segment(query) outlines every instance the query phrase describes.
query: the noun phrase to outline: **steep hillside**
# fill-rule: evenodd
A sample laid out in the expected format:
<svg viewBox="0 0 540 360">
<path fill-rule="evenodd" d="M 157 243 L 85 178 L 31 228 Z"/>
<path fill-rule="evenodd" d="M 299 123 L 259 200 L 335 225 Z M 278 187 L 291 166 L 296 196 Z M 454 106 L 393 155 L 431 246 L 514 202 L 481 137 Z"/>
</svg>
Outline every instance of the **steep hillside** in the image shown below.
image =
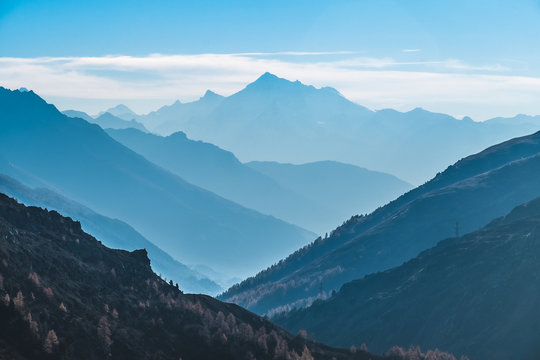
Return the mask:
<svg viewBox="0 0 540 360">
<path fill-rule="evenodd" d="M 434 113 L 418 108 L 408 112 L 389 110 L 372 111 L 350 101 L 333 88 L 318 88 L 287 80 L 267 73 L 235 94 L 209 102 L 202 100 L 185 104 L 178 102 L 138 119 L 151 131 L 164 135 L 183 130 L 190 138 L 209 142 L 231 151 L 243 162 L 256 161 L 274 161 L 299 164 L 327 160 L 333 160 L 391 174 L 414 184 L 419 185 L 460 158 L 510 138 L 540 130 L 540 124 L 536 122 L 514 120 L 479 123 L 467 117 L 460 120 L 448 115 Z"/>
<path fill-rule="evenodd" d="M 311 233 L 275 218 L 252 211 L 191 184 L 154 164 L 112 139 L 98 126 L 76 118 L 67 118 L 32 92 L 11 91 L 1 88 L 0 93 L 0 153 L 5 174 L 18 179 L 18 173 L 36 181 L 22 181 L 32 186 L 37 183 L 84 205 L 105 216 L 127 222 L 144 236 L 176 259 L 186 264 L 204 264 L 230 276 L 245 276 L 274 262 L 313 238 Z"/>
<path fill-rule="evenodd" d="M 331 162 L 323 162 L 298 166 L 273 163 L 251 163 L 244 165 L 231 153 L 211 144 L 191 140 L 181 131 L 166 137 L 143 133 L 134 129 L 116 130 L 108 129 L 107 133 L 116 140 L 160 166 L 178 175 L 186 180 L 242 205 L 279 218 L 320 234 L 334 228 L 344 217 L 354 213 L 366 213 L 388 202 L 409 189 L 409 185 L 390 175 L 373 172 L 353 166 Z"/>
<path fill-rule="evenodd" d="M 100 113 L 97 115 L 99 116 L 105 113 L 109 113 L 119 118 L 127 121 L 136 120 L 139 118 L 139 115 L 134 112 L 128 107 L 122 104 L 119 104 Z"/>
<path fill-rule="evenodd" d="M 144 132 L 148 132 L 144 125 L 137 121 L 133 118 L 126 120 L 113 114 L 109 112 L 105 112 L 94 118 L 85 113 L 80 111 L 71 110 L 68 110 L 61 112 L 65 115 L 72 118 L 81 118 L 91 123 L 98 124 L 101 128 L 106 129 L 128 129 L 132 128 L 137 129 Z"/>
<path fill-rule="evenodd" d="M 151 260 L 153 270 L 165 278 L 182 284 L 181 289 L 186 292 L 195 293 L 215 294 L 221 290 L 220 286 L 208 278 L 175 260 L 169 255 L 145 238 L 129 225 L 119 220 L 108 218 L 99 214 L 84 206 L 68 199 L 50 190 L 43 188 L 32 189 L 7 176 L 0 174 L 0 192 L 14 198 L 28 206 L 36 206 L 58 211 L 62 214 L 80 222 L 83 229 L 88 233 L 100 239 L 107 247 L 131 251 L 138 249 L 146 249 Z"/>
<path fill-rule="evenodd" d="M 80 118 L 89 122 L 93 122 L 94 120 L 94 118 L 84 112 L 75 110 L 66 110 L 62 111 L 62 113 L 67 116 L 73 118 Z"/>
<path fill-rule="evenodd" d="M 389 202 L 412 188 L 411 185 L 391 175 L 372 171 L 352 165 L 331 161 L 320 161 L 312 163 L 297 165 L 272 162 L 249 162 L 248 166 L 271 178 L 284 188 L 289 189 L 310 200 L 323 210 L 325 219 L 318 220 L 325 226 L 325 232 L 341 224 L 343 220 L 353 214 L 366 214 Z"/>
<path fill-rule="evenodd" d="M 339 292 L 326 301 L 317 301 L 310 308 L 293 312 L 276 320 L 290 330 L 305 329 L 319 340 L 337 346 L 345 346 L 362 341 L 372 350 L 379 351 L 387 348 L 389 344 L 433 346 L 458 354 L 466 354 L 471 359 L 507 359 L 536 360 L 540 355 L 540 261 L 540 198 L 512 210 L 510 214 L 491 223 L 483 229 L 461 237 L 447 239 L 401 266 L 345 284 Z"/>
<path fill-rule="evenodd" d="M 144 125 L 137 121 L 133 119 L 129 120 L 125 120 L 113 115 L 107 112 L 97 117 L 92 122 L 98 124 L 101 128 L 106 129 L 126 129 L 133 128 L 144 132 L 148 132 Z"/>
<path fill-rule="evenodd" d="M 532 135 L 511 140 L 459 161 L 429 182 L 409 192 L 367 216 L 355 216 L 332 232 L 328 238 L 320 239 L 296 252 L 272 267 L 228 290 L 220 299 L 237 303 L 259 313 L 271 313 L 305 305 L 320 297 L 328 296 L 332 290 L 337 290 L 345 283 L 371 273 L 397 266 L 433 246 L 442 239 L 476 230 L 495 218 L 503 215 L 519 204 L 540 196 L 540 184 L 537 179 L 540 172 L 540 132 Z"/>
<path fill-rule="evenodd" d="M 353 353 L 314 343 L 300 336 L 294 337 L 266 320 L 231 304 L 225 304 L 204 295 L 185 295 L 172 284 L 168 284 L 152 272 L 145 250 L 129 252 L 109 249 L 81 230 L 80 224 L 55 212 L 23 206 L 0 193 L 0 356 L 10 359 L 211 359 L 299 359 L 377 359 L 381 358 L 362 351 Z"/>
</svg>

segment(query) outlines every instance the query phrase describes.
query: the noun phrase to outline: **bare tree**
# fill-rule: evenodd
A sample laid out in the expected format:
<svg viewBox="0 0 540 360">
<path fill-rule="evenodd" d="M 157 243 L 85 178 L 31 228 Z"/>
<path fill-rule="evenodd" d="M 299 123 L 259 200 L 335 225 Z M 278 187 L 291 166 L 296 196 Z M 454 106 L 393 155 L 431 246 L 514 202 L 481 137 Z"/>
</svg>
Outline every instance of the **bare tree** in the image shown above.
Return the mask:
<svg viewBox="0 0 540 360">
<path fill-rule="evenodd" d="M 48 333 L 47 336 L 44 341 L 43 347 L 45 351 L 45 352 L 49 353 L 49 354 L 53 352 L 55 348 L 59 343 L 58 337 L 57 336 L 54 330 L 51 329 Z"/>
</svg>

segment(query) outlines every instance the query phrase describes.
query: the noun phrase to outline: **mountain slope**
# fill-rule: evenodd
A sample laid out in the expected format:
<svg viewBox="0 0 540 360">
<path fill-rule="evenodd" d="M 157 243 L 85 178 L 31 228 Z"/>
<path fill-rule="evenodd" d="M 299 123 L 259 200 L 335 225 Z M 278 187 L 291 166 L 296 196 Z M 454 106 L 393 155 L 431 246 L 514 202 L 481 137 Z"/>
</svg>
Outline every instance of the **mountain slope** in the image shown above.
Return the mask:
<svg viewBox="0 0 540 360">
<path fill-rule="evenodd" d="M 224 97 L 209 90 L 198 101 L 183 103 L 178 101 L 168 106 L 164 106 L 156 111 L 150 113 L 139 118 L 142 123 L 154 132 L 159 134 L 166 135 L 185 129 L 187 124 L 195 123 L 202 117 L 208 116 L 213 110 L 216 107 L 220 104 Z"/>
<path fill-rule="evenodd" d="M 84 230 L 95 237 L 100 239 L 108 247 L 130 251 L 138 249 L 146 249 L 151 260 L 153 270 L 165 277 L 179 283 L 181 290 L 192 293 L 198 293 L 215 294 L 220 290 L 220 286 L 211 280 L 175 260 L 145 238 L 129 225 L 121 221 L 105 217 L 82 205 L 68 199 L 54 192 L 44 188 L 32 189 L 7 176 L 0 174 L 0 192 L 12 197 L 25 204 L 55 210 L 80 222 Z"/>
<path fill-rule="evenodd" d="M 391 175 L 372 171 L 352 165 L 331 161 L 320 161 L 318 162 L 298 165 L 269 162 L 253 162 L 247 163 L 248 166 L 275 180 L 278 184 L 299 194 L 315 203 L 320 208 L 325 209 L 324 214 L 325 219 L 318 220 L 326 225 L 326 230 L 336 227 L 346 218 L 352 214 L 364 214 L 370 212 L 394 199 L 412 188 L 412 186 Z"/>
<path fill-rule="evenodd" d="M 320 359 L 383 359 L 361 351 L 352 354 L 347 350 L 335 349 L 306 340 L 300 336 L 294 337 L 271 323 L 235 305 L 222 303 L 210 297 L 201 295 L 186 295 L 154 274 L 144 250 L 130 252 L 109 249 L 81 230 L 80 224 L 55 212 L 23 206 L 0 193 L 0 320 L 0 354 L 12 359 L 180 359 L 301 359 L 315 358 Z"/>
<path fill-rule="evenodd" d="M 278 323 L 290 330 L 305 329 L 319 340 L 338 346 L 348 346 L 359 341 L 365 342 L 374 351 L 385 349 L 388 344 L 432 346 L 458 354 L 466 354 L 471 359 L 537 359 L 540 353 L 539 333 L 540 295 L 540 198 L 512 210 L 510 214 L 491 223 L 483 229 L 461 237 L 447 239 L 399 267 L 345 284 L 337 294 L 328 300 L 317 302 L 307 309 L 293 312 L 278 319 Z"/>
<path fill-rule="evenodd" d="M 48 188 L 84 205 L 105 216 L 122 220 L 135 227 L 140 233 L 179 261 L 190 264 L 204 264 L 230 276 L 244 276 L 270 264 L 312 238 L 311 233 L 277 219 L 249 210 L 190 184 L 150 162 L 112 139 L 98 126 L 76 118 L 67 118 L 32 92 L 23 93 L 0 88 L 0 155 L 18 173 L 30 174 Z M 9 172 L 3 172 L 9 176 L 18 177 Z"/>
<path fill-rule="evenodd" d="M 112 128 L 113 129 L 125 129 L 132 128 L 137 129 L 144 132 L 148 132 L 144 125 L 132 118 L 128 120 L 116 116 L 109 112 L 105 112 L 94 118 L 85 113 L 80 111 L 71 110 L 67 110 L 62 112 L 65 115 L 72 118 L 81 118 L 91 123 L 98 124 L 101 128 L 106 129 Z"/>
<path fill-rule="evenodd" d="M 110 129 L 108 128 L 116 129 L 120 129 L 133 128 L 144 132 L 148 132 L 144 125 L 137 121 L 133 119 L 129 120 L 124 120 L 111 114 L 107 112 L 94 119 L 93 123 L 97 124 L 104 129 Z"/>
<path fill-rule="evenodd" d="M 461 160 L 426 184 L 408 192 L 394 201 L 366 216 L 355 216 L 334 231 L 325 239 L 320 239 L 296 252 L 278 264 L 228 290 L 220 299 L 234 302 L 260 313 L 269 313 L 305 305 L 321 296 L 321 286 L 323 291 L 323 297 L 340 288 L 342 284 L 374 272 L 386 270 L 412 258 L 422 251 L 431 247 L 444 238 L 455 236 L 456 230 L 462 234 L 478 229 L 493 219 L 503 215 L 516 206 L 540 195 L 540 183 L 536 180 L 540 170 L 540 132 L 529 136 L 513 139 Z"/>
<path fill-rule="evenodd" d="M 61 112 L 68 117 L 75 118 L 80 118 L 87 121 L 92 123 L 94 122 L 94 118 L 84 112 L 75 110 L 66 110 Z"/>
<path fill-rule="evenodd" d="M 313 231 L 317 231 L 316 222 L 310 219 L 310 209 L 315 208 L 315 204 L 293 192 L 282 187 L 271 179 L 244 165 L 231 153 L 211 144 L 188 139 L 184 133 L 178 132 L 166 137 L 151 134 L 147 134 L 131 129 L 125 130 L 108 130 L 107 133 L 114 139 L 138 153 L 154 163 L 174 173 L 192 183 L 249 208 L 271 215 Z M 317 216 L 323 217 L 317 213 L 318 209 L 313 209 Z"/>
<path fill-rule="evenodd" d="M 98 116 L 99 116 L 105 113 L 109 113 L 123 120 L 127 121 L 136 120 L 140 116 L 134 112 L 129 108 L 122 104 L 120 104 L 116 106 L 108 109 L 98 114 Z"/>
<path fill-rule="evenodd" d="M 323 233 L 333 228 L 346 216 L 352 213 L 365 213 L 389 201 L 410 188 L 408 184 L 388 175 L 377 173 L 343 164 L 324 162 L 299 166 L 259 163 L 241 164 L 234 155 L 211 144 L 188 139 L 184 133 L 180 132 L 165 137 L 143 133 L 134 129 L 110 130 L 106 132 L 116 140 L 155 163 L 188 181 L 247 207 L 282 219 L 318 233 Z"/>
<path fill-rule="evenodd" d="M 478 123 L 466 118 L 459 120 L 448 115 L 434 113 L 418 108 L 408 112 L 389 110 L 371 111 L 344 98 L 335 89 L 306 86 L 298 81 L 292 82 L 267 73 L 237 93 L 206 106 L 203 100 L 186 104 L 175 103 L 139 119 L 147 128 L 154 132 L 165 135 L 178 131 L 184 131 L 189 137 L 209 142 L 231 151 L 243 162 L 256 161 L 275 161 L 283 163 L 308 163 L 323 160 L 332 160 L 392 174 L 413 184 L 420 184 L 458 159 L 510 138 L 527 134 L 540 129 L 540 124 L 536 125 L 519 121 Z"/>
</svg>

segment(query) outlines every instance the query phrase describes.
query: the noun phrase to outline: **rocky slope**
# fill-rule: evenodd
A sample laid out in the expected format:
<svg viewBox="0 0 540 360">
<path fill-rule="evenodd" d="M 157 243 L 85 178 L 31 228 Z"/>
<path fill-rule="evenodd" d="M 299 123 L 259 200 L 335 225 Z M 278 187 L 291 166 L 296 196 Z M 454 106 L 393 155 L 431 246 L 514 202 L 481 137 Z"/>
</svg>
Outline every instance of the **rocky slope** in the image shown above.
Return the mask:
<svg viewBox="0 0 540 360">
<path fill-rule="evenodd" d="M 328 296 L 332 290 L 337 290 L 345 283 L 371 273 L 385 270 L 400 265 L 445 238 L 470 232 L 482 227 L 495 218 L 505 214 L 518 205 L 540 196 L 540 184 L 537 179 L 540 172 L 540 132 L 526 137 L 513 139 L 461 160 L 427 183 L 409 192 L 367 216 L 354 216 L 331 233 L 329 237 L 319 239 L 310 245 L 299 250 L 274 266 L 230 289 L 219 298 L 237 303 L 259 313 L 270 313 L 303 306 L 318 298 Z"/>
<path fill-rule="evenodd" d="M 220 291 L 221 287 L 213 281 L 176 260 L 145 238 L 129 225 L 119 220 L 105 217 L 82 205 L 66 198 L 48 189 L 41 188 L 32 189 L 10 177 L 0 174 L 0 192 L 5 194 L 28 206 L 35 206 L 57 211 L 80 222 L 84 231 L 101 240 L 106 246 L 117 249 L 132 251 L 136 249 L 146 249 L 149 257 L 152 261 L 152 269 L 163 277 L 181 283 L 183 291 L 193 293 L 202 293 L 212 295 Z"/>
<path fill-rule="evenodd" d="M 326 301 L 318 301 L 308 308 L 273 319 L 290 330 L 305 329 L 319 340 L 337 346 L 345 346 L 362 341 L 375 351 L 387 348 L 388 344 L 434 346 L 458 354 L 465 354 L 472 360 L 490 359 L 495 360 L 509 359 L 536 360 L 540 355 L 540 324 L 540 229 L 540 198 L 515 208 L 510 214 L 494 221 L 482 229 L 459 238 L 449 238 L 399 267 L 345 284 L 339 292 Z"/>
<path fill-rule="evenodd" d="M 176 286 L 167 283 L 152 272 L 146 252 L 142 250 L 130 252 L 106 248 L 98 241 L 81 230 L 80 224 L 55 212 L 21 205 L 0 193 L 0 358 L 7 359 L 253 359 L 383 359 L 362 351 L 338 350 L 306 340 L 304 336 L 293 336 L 269 322 L 235 305 L 222 303 L 208 296 L 183 294 Z"/>
</svg>

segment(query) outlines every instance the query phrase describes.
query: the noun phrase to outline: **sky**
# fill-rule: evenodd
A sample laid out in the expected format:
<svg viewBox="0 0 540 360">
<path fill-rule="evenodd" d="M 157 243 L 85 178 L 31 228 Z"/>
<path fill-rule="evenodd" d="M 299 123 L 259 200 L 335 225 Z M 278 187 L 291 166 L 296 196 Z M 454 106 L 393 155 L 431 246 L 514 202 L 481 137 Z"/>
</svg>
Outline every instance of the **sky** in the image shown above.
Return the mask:
<svg viewBox="0 0 540 360">
<path fill-rule="evenodd" d="M 320 87 L 331 86 L 353 101 L 373 109 L 392 108 L 404 111 L 419 107 L 460 117 L 467 115 L 478 121 L 497 116 L 512 116 L 519 113 L 540 115 L 540 0 L 489 1 L 439 0 L 392 1 L 388 0 L 294 0 L 254 1 L 92 0 L 0 0 L 0 87 L 32 89 L 61 109 L 73 108 L 93 114 L 122 102 L 142 114 L 179 99 L 185 102 L 197 99 L 209 88 L 225 96 L 238 91 L 266 71 L 291 80 L 297 80 Z"/>
</svg>

